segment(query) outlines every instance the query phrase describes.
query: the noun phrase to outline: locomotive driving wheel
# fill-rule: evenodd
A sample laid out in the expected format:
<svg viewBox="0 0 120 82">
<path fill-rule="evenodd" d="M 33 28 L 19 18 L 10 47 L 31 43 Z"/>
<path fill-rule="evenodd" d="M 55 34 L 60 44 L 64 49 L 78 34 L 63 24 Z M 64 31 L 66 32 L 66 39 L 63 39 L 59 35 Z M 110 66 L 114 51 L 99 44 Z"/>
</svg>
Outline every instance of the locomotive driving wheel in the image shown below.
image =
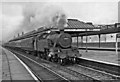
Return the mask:
<svg viewBox="0 0 120 82">
<path fill-rule="evenodd" d="M 62 63 L 62 59 L 60 57 L 58 60 L 58 64 L 61 64 Z"/>
<path fill-rule="evenodd" d="M 60 65 L 64 65 L 65 63 L 65 59 L 63 59 L 59 58 L 58 61 L 58 62 Z"/>
<path fill-rule="evenodd" d="M 47 60 L 50 61 L 51 61 L 51 57 L 47 57 Z"/>
<path fill-rule="evenodd" d="M 74 57 L 72 62 L 75 63 L 76 63 L 76 57 Z"/>
</svg>

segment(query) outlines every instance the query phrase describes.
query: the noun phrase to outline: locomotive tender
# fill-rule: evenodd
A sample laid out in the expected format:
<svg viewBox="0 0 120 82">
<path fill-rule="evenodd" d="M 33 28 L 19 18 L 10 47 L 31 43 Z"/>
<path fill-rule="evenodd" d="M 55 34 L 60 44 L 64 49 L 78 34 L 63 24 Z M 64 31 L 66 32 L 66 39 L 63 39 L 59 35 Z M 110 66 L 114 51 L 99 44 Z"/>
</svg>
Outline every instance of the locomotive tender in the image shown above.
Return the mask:
<svg viewBox="0 0 120 82">
<path fill-rule="evenodd" d="M 66 33 L 64 33 L 64 30 L 61 30 L 57 32 L 56 31 L 52 31 L 49 33 L 45 31 L 46 32 L 42 32 L 36 35 L 26 38 L 10 41 L 7 45 L 7 46 L 12 47 L 16 49 L 18 48 L 23 50 L 28 53 L 33 54 L 38 57 L 41 58 L 54 62 L 59 62 L 57 63 L 64 64 L 68 62 L 66 61 L 69 61 L 76 62 L 76 58 L 79 56 L 80 57 L 81 55 L 78 50 L 78 48 L 74 47 L 72 47 L 72 38 L 70 34 Z"/>
</svg>

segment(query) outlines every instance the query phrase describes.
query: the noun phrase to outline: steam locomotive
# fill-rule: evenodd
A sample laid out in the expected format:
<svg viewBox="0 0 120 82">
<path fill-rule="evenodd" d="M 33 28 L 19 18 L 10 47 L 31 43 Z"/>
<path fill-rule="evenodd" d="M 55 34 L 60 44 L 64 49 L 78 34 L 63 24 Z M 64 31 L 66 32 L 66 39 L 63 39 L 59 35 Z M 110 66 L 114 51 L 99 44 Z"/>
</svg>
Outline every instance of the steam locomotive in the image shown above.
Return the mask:
<svg viewBox="0 0 120 82">
<path fill-rule="evenodd" d="M 39 58 L 41 58 L 45 59 L 49 61 L 56 62 L 62 65 L 67 63 L 68 61 L 72 61 L 74 63 L 76 62 L 76 58 L 79 56 L 80 57 L 81 55 L 78 50 L 77 47 L 72 47 L 72 38 L 70 34 L 64 32 L 64 30 L 59 30 L 61 31 L 52 31 L 48 33 L 49 32 L 41 32 L 36 35 L 33 35 L 29 37 L 24 37 L 23 39 L 23 37 L 18 39 L 12 40 L 7 43 L 6 46 L 16 49 L 20 49 L 25 51 L 26 53 L 33 54 Z"/>
</svg>

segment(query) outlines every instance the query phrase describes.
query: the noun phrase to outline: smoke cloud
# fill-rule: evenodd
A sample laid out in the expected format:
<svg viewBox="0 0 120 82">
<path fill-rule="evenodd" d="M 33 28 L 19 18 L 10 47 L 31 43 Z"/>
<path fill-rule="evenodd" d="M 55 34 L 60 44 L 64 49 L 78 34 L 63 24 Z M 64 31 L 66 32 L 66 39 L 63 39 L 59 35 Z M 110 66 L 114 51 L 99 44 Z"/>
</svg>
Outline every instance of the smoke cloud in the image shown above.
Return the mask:
<svg viewBox="0 0 120 82">
<path fill-rule="evenodd" d="M 60 27 L 66 26 L 67 22 L 67 17 L 64 11 L 61 7 L 48 3 L 41 4 L 33 3 L 30 3 L 26 4 L 23 8 L 23 13 L 24 19 L 21 25 L 19 26 L 21 27 L 26 31 L 33 30 L 41 27 L 54 28 L 52 27 L 56 28 L 57 25 L 58 29 Z"/>
</svg>

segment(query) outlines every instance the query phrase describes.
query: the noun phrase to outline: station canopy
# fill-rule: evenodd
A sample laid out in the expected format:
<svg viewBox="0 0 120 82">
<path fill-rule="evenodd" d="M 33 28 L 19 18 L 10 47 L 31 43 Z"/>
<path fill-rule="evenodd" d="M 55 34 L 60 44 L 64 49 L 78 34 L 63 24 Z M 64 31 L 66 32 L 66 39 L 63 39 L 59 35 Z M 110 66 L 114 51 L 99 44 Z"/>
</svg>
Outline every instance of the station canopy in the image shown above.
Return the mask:
<svg viewBox="0 0 120 82">
<path fill-rule="evenodd" d="M 93 26 L 91 22 L 87 23 L 80 21 L 76 19 L 68 19 L 68 24 L 67 22 L 68 26 L 68 27 L 65 28 L 68 29 L 95 29 L 96 27 L 94 25 Z"/>
<path fill-rule="evenodd" d="M 95 26 L 91 23 L 90 22 L 88 23 L 83 22 L 76 19 L 68 19 L 68 27 L 65 28 L 65 32 L 70 33 L 73 37 L 76 36 L 74 37 L 79 36 L 84 36 L 88 35 L 86 36 L 94 35 L 105 34 L 116 33 L 120 32 L 120 23 L 118 23 L 107 25 Z"/>
<path fill-rule="evenodd" d="M 115 33 L 120 32 L 120 26 L 119 28 L 120 24 L 120 23 L 116 24 L 114 24 L 113 23 L 112 28 L 111 25 L 104 25 L 111 28 L 107 28 L 109 29 L 100 29 L 105 27 L 103 26 L 99 27 L 98 26 L 94 26 L 91 22 L 87 22 L 87 23 L 80 21 L 77 19 L 68 19 L 67 26 L 67 28 L 66 26 L 64 30 L 66 34 L 67 33 L 71 34 L 72 37 L 81 36 L 86 36 L 87 35 L 88 36 L 93 35 L 104 34 Z M 58 29 L 50 28 L 43 29 L 45 28 L 43 27 L 40 28 L 39 27 L 37 31 L 33 31 L 25 34 L 19 37 L 15 38 L 12 40 L 10 41 L 13 41 L 26 38 L 26 37 L 30 37 L 38 34 L 39 33 L 46 31 L 52 30 L 50 31 L 54 30 L 52 31 L 58 31 Z"/>
<path fill-rule="evenodd" d="M 78 36 L 82 33 L 92 32 L 96 32 L 100 31 L 100 28 L 99 27 L 95 27 L 91 22 L 86 23 L 82 21 L 80 21 L 76 19 L 68 19 L 68 24 L 67 22 L 68 26 L 65 28 L 65 32 L 66 32 L 72 35 L 73 36 Z"/>
</svg>

